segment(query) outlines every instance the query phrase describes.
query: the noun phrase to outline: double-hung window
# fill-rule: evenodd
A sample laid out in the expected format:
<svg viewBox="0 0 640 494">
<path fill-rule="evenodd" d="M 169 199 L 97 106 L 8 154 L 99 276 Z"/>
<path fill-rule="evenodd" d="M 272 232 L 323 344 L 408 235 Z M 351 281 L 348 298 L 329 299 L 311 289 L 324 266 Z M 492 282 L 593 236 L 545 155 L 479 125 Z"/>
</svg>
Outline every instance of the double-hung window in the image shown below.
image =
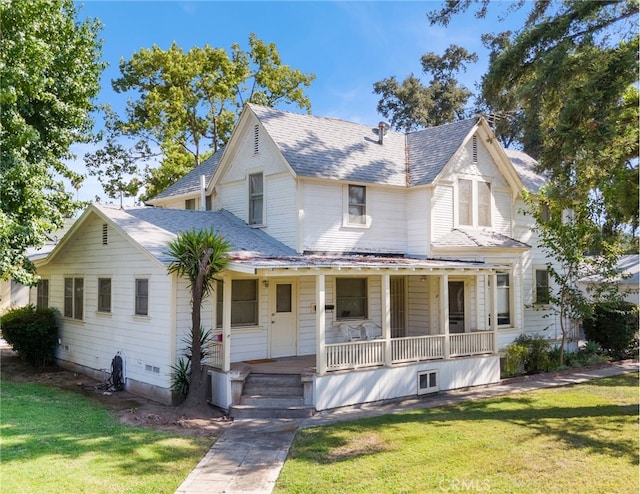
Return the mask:
<svg viewBox="0 0 640 494">
<path fill-rule="evenodd" d="M 497 291 L 498 325 L 504 326 L 511 324 L 510 307 L 510 303 L 511 299 L 510 294 L 510 277 L 509 273 L 497 273 Z"/>
<path fill-rule="evenodd" d="M 549 274 L 546 268 L 536 268 L 535 271 L 535 303 L 543 305 L 550 303 L 550 297 Z"/>
<path fill-rule="evenodd" d="M 366 200 L 366 186 L 348 185 L 348 223 L 355 225 L 366 225 L 367 221 Z"/>
<path fill-rule="evenodd" d="M 50 281 L 46 279 L 42 279 L 38 282 L 37 289 L 37 297 L 36 306 L 39 308 L 47 308 L 48 306 L 49 282 Z"/>
<path fill-rule="evenodd" d="M 462 226 L 487 227 L 491 226 L 491 183 L 479 180 L 463 179 L 458 179 L 458 224 Z"/>
<path fill-rule="evenodd" d="M 367 278 L 336 278 L 336 307 L 337 319 L 366 319 L 368 316 L 368 303 Z"/>
<path fill-rule="evenodd" d="M 254 279 L 247 280 L 231 280 L 231 327 L 246 326 L 256 326 L 258 323 L 258 282 Z M 222 328 L 223 314 L 224 284 L 220 279 L 216 286 L 216 328 Z"/>
<path fill-rule="evenodd" d="M 249 210 L 249 219 L 248 223 L 251 225 L 264 225 L 264 204 L 263 173 L 256 173 L 254 174 L 250 174 L 248 178 Z"/>
<path fill-rule="evenodd" d="M 135 280 L 135 315 L 144 316 L 148 316 L 149 298 L 149 280 L 145 278 L 139 278 Z"/>
<path fill-rule="evenodd" d="M 98 312 L 111 312 L 111 278 L 98 278 Z"/>
<path fill-rule="evenodd" d="M 83 319 L 84 287 L 84 278 L 64 278 L 64 306 L 63 313 L 65 317 L 81 320 Z"/>
</svg>

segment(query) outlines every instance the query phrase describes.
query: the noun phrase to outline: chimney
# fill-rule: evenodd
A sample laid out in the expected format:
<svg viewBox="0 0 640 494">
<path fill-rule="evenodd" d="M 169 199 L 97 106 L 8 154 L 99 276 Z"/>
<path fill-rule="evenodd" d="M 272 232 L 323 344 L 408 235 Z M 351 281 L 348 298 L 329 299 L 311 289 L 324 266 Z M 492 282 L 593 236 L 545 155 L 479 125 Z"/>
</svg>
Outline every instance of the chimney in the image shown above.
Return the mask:
<svg viewBox="0 0 640 494">
<path fill-rule="evenodd" d="M 205 175 L 201 175 L 201 182 L 200 191 L 201 195 L 200 202 L 201 209 L 202 211 L 206 211 L 206 179 Z"/>
<path fill-rule="evenodd" d="M 387 132 L 390 127 L 389 123 L 384 121 L 380 121 L 378 125 L 378 142 L 381 146 L 383 144 L 384 136 Z"/>
</svg>

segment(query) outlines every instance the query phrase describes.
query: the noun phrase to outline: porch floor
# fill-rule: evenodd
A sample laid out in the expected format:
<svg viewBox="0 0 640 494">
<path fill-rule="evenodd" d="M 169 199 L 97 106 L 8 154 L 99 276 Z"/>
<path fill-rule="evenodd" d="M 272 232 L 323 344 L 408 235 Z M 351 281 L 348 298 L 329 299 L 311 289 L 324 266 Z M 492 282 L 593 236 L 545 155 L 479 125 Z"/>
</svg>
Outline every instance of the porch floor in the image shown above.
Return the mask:
<svg viewBox="0 0 640 494">
<path fill-rule="evenodd" d="M 231 370 L 239 370 L 246 366 L 250 366 L 251 373 L 272 374 L 301 374 L 315 371 L 316 359 L 316 355 L 307 355 L 305 356 L 287 357 L 272 359 L 265 359 L 249 361 L 244 361 L 231 363 Z"/>
</svg>

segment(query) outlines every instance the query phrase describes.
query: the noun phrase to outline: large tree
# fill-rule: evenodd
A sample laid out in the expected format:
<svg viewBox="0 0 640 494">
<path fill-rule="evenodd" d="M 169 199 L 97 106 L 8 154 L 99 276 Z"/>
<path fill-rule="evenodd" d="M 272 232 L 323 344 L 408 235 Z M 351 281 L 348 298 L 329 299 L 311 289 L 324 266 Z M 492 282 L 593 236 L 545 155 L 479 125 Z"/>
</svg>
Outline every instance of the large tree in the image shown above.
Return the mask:
<svg viewBox="0 0 640 494">
<path fill-rule="evenodd" d="M 310 112 L 310 102 L 304 91 L 316 77 L 312 74 L 307 74 L 283 64 L 274 43 L 265 43 L 252 34 L 249 38 L 249 51 L 242 50 L 238 44 L 234 44 L 229 52 L 222 48 L 214 48 L 208 45 L 192 48 L 186 52 L 175 43 L 166 51 L 155 45 L 151 49 L 144 48 L 134 54 L 130 60 L 120 60 L 121 76 L 111 82 L 115 92 L 133 95 L 128 102 L 125 115 L 118 116 L 111 113 L 108 129 L 117 138 L 128 137 L 143 143 L 131 146 L 127 149 L 152 149 L 160 163 L 159 167 L 148 167 L 145 179 L 146 191 L 144 199 L 153 197 L 192 169 L 227 142 L 244 103 L 251 102 L 263 105 L 293 104 Z M 151 153 L 138 158 L 151 159 Z"/>
<path fill-rule="evenodd" d="M 193 230 L 181 232 L 168 246 L 171 261 L 168 267 L 168 271 L 188 280 L 191 293 L 192 312 L 190 372 L 189 386 L 185 404 L 189 406 L 202 406 L 205 402 L 204 388 L 206 381 L 204 371 L 201 361 L 202 352 L 201 343 L 202 330 L 201 325 L 201 308 L 203 299 L 212 293 L 217 276 L 229 263 L 228 253 L 230 246 L 224 238 L 212 230 Z"/>
<path fill-rule="evenodd" d="M 510 8 L 531 7 L 524 26 L 512 34 L 493 36 L 494 50 L 489 69 L 482 82 L 483 99 L 490 105 L 497 105 L 497 113 L 519 111 L 522 144 L 525 150 L 539 160 L 541 169 L 548 173 L 558 192 L 553 200 L 562 201 L 567 208 L 575 202 L 589 204 L 592 211 L 597 211 L 602 230 L 614 234 L 626 223 L 638 228 L 638 94 L 637 85 L 639 77 L 638 58 L 637 0 L 596 1 L 578 0 L 521 2 L 513 3 Z M 430 22 L 447 25 L 453 15 L 466 10 L 473 4 L 477 5 L 476 16 L 485 17 L 489 0 L 448 0 L 443 8 L 429 13 Z"/>
<path fill-rule="evenodd" d="M 401 83 L 393 76 L 374 83 L 374 93 L 381 96 L 376 109 L 391 122 L 391 126 L 398 130 L 411 131 L 420 128 L 439 125 L 464 118 L 467 101 L 473 93 L 460 84 L 456 77 L 457 72 L 466 70 L 466 63 L 477 61 L 477 55 L 455 45 L 450 45 L 441 56 L 430 52 L 421 57 L 422 72 L 431 77 L 427 86 L 419 78 L 412 74 L 405 78 Z"/>
<path fill-rule="evenodd" d="M 62 227 L 64 218 L 72 214 L 76 206 L 72 195 L 66 192 L 61 179 L 66 178 L 75 184 L 81 178 L 63 162 L 71 156 L 69 149 L 72 144 L 87 141 L 92 128 L 93 101 L 100 89 L 99 79 L 104 66 L 101 59 L 100 23 L 95 20 L 76 21 L 76 5 L 70 0 L 46 0 L 18 1 L 0 0 L 0 7 L 0 207 L 0 279 L 12 278 L 26 284 L 35 283 L 34 268 L 26 256 L 26 248 L 43 246 L 48 233 Z"/>
</svg>

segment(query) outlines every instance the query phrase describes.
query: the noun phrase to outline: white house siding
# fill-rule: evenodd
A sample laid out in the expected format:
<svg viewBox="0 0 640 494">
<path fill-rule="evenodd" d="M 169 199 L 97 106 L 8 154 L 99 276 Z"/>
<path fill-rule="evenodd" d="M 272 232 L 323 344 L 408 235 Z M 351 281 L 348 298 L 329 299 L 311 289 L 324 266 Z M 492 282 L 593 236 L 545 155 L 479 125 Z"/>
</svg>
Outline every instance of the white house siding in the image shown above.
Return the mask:
<svg viewBox="0 0 640 494">
<path fill-rule="evenodd" d="M 314 386 L 315 406 L 316 410 L 322 410 L 363 403 L 413 396 L 417 394 L 417 385 L 418 373 L 423 371 L 438 370 L 439 390 L 448 390 L 494 383 L 500 381 L 499 356 L 485 356 L 487 357 L 463 358 L 450 360 L 426 362 L 402 366 L 330 373 L 320 376 L 315 376 Z"/>
<path fill-rule="evenodd" d="M 430 247 L 430 229 L 429 214 L 431 206 L 430 203 L 432 189 L 423 187 L 415 189 L 408 189 L 406 193 L 407 201 L 407 252 L 412 255 L 417 255 L 428 256 Z"/>
<path fill-rule="evenodd" d="M 405 189 L 368 186 L 366 190 L 367 214 L 370 218 L 370 223 L 367 227 L 344 224 L 344 216 L 347 210 L 345 184 L 336 182 L 320 182 L 308 180 L 304 184 L 304 195 L 303 200 L 304 220 L 303 249 L 309 251 L 406 253 L 407 225 L 405 199 Z"/>
<path fill-rule="evenodd" d="M 282 174 L 265 176 L 265 199 L 264 203 L 265 207 L 265 227 L 262 229 L 268 234 L 291 248 L 296 249 L 297 245 L 297 230 L 296 183 L 290 173 L 280 173 Z"/>
<path fill-rule="evenodd" d="M 423 280 L 421 276 L 409 276 L 406 287 L 406 300 L 408 317 L 407 336 L 419 336 L 433 334 L 431 331 L 436 328 L 431 328 L 430 312 L 431 308 L 430 297 L 430 282 L 431 277 L 427 277 Z"/>
<path fill-rule="evenodd" d="M 511 236 L 512 218 L 512 209 L 511 192 L 507 189 L 494 190 L 494 208 L 492 218 L 492 229 L 506 236 Z"/>
<path fill-rule="evenodd" d="M 432 239 L 436 239 L 450 232 L 454 224 L 453 211 L 454 213 L 453 196 L 453 186 L 449 184 L 439 183 L 434 190 L 433 207 L 431 218 L 432 220 Z"/>
<path fill-rule="evenodd" d="M 139 383 L 159 388 L 156 398 L 166 401 L 168 396 L 164 393 L 170 386 L 170 369 L 167 364 L 172 346 L 171 335 L 171 322 L 173 300 L 171 300 L 171 280 L 164 267 L 136 248 L 112 226 L 108 226 L 108 245 L 102 245 L 103 221 L 96 214 L 87 218 L 71 241 L 62 247 L 52 262 L 39 268 L 38 273 L 50 279 L 49 292 L 49 306 L 57 308 L 62 315 L 64 308 L 64 277 L 84 278 L 84 316 L 82 321 L 60 317 L 60 344 L 56 351 L 56 356 L 62 365 L 78 366 L 89 371 L 105 371 L 108 375 L 113 357 L 120 351 L 124 361 L 127 387 Z M 145 317 L 134 315 L 135 278 L 149 278 L 149 315 Z M 111 278 L 111 313 L 101 313 L 97 312 L 97 290 L 98 278 Z"/>
</svg>

